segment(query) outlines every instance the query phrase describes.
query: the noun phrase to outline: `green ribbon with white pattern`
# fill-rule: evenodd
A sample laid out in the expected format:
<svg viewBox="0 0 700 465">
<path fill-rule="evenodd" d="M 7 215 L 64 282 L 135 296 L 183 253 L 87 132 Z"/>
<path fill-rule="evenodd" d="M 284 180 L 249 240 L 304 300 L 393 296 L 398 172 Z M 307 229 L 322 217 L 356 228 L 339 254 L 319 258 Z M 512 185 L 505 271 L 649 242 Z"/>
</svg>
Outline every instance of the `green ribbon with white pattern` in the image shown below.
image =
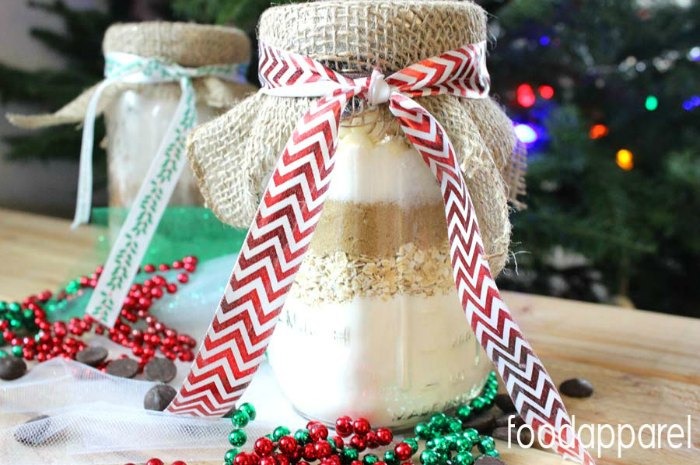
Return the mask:
<svg viewBox="0 0 700 465">
<path fill-rule="evenodd" d="M 96 110 L 100 96 L 107 87 L 116 83 L 151 84 L 178 82 L 181 90 L 181 96 L 169 126 L 155 155 L 135 200 L 112 248 L 96 286 L 85 312 L 101 323 L 111 327 L 117 319 L 124 299 L 127 295 L 141 262 L 185 165 L 185 144 L 187 135 L 196 123 L 196 101 L 192 78 L 211 76 L 242 83 L 246 65 L 237 64 L 204 66 L 196 68 L 188 68 L 156 58 L 147 58 L 125 53 L 111 53 L 106 56 L 105 79 L 96 89 L 90 100 L 84 121 L 77 204 L 73 227 L 89 221 L 92 196 L 92 156 Z"/>
</svg>

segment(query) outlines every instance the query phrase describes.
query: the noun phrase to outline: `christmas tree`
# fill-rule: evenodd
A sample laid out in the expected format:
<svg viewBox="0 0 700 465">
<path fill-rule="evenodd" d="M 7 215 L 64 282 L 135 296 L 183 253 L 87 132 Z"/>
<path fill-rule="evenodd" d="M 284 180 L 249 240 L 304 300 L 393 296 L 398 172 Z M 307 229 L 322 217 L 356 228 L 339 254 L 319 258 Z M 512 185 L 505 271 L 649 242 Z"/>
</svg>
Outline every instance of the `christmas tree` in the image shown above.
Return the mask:
<svg viewBox="0 0 700 465">
<path fill-rule="evenodd" d="M 518 137 L 529 146 L 528 209 L 512 213 L 514 260 L 500 279 L 501 287 L 596 301 L 607 301 L 619 295 L 638 307 L 690 315 L 700 306 L 700 289 L 694 285 L 700 269 L 700 236 L 694 215 L 700 210 L 700 164 L 698 126 L 700 100 L 697 77 L 700 49 L 697 33 L 700 6 L 693 2 L 626 0 L 520 0 L 513 2 L 493 0 L 479 2 L 490 14 L 492 92 L 515 121 Z M 43 102 L 53 110 L 101 78 L 100 40 L 103 31 L 112 21 L 133 19 L 132 6 L 143 2 L 111 2 L 107 13 L 71 11 L 60 2 L 43 5 L 66 19 L 67 36 L 35 31 L 37 38 L 70 57 L 68 70 L 35 74 L 0 67 L 0 95 L 5 99 Z M 155 2 L 163 18 L 238 25 L 253 35 L 259 15 L 272 4 L 292 1 L 233 0 L 176 0 L 170 3 Z M 14 141 L 12 156 L 78 156 L 79 134 L 70 128 L 57 128 Z M 255 62 L 249 78 L 255 80 Z"/>
<path fill-rule="evenodd" d="M 698 136 L 698 71 L 700 52 L 697 35 L 700 4 L 685 6 L 667 2 L 649 6 L 634 0 L 543 1 L 524 0 L 503 6 L 490 26 L 497 43 L 489 62 L 494 92 L 507 107 L 520 139 L 529 144 L 528 210 L 513 214 L 513 246 L 520 273 L 508 272 L 501 280 L 504 287 L 590 300 L 604 300 L 615 295 L 627 296 L 638 307 L 684 314 L 697 312 L 700 290 L 693 284 L 700 269 L 700 237 L 695 215 L 700 209 L 700 143 Z"/>
<path fill-rule="evenodd" d="M 40 106 L 40 110 L 53 111 L 68 102 L 85 89 L 102 79 L 104 64 L 101 47 L 102 38 L 107 27 L 114 22 L 134 20 L 135 1 L 109 0 L 104 11 L 71 9 L 62 0 L 45 2 L 29 0 L 28 5 L 59 18 L 64 25 L 65 33 L 43 28 L 32 28 L 29 33 L 46 47 L 59 54 L 66 60 L 66 68 L 31 71 L 20 70 L 0 63 L 0 100 L 4 102 L 28 103 Z M 13 159 L 40 158 L 77 158 L 80 151 L 80 135 L 73 127 L 58 126 L 6 138 L 9 148 L 6 156 Z M 99 125 L 96 129 L 97 140 L 101 139 L 105 130 Z M 105 160 L 103 154 L 95 160 Z"/>
</svg>

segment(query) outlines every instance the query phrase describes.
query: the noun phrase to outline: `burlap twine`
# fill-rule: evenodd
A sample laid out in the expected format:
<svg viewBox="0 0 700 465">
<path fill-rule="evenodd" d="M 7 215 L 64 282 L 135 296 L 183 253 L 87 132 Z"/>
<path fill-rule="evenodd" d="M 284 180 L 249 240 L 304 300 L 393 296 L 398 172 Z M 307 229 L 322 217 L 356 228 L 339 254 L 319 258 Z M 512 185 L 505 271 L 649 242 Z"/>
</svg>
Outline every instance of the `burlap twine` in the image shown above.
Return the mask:
<svg viewBox="0 0 700 465">
<path fill-rule="evenodd" d="M 465 45 L 486 40 L 486 14 L 480 7 L 470 2 L 411 0 L 333 0 L 321 2 L 294 4 L 268 9 L 262 16 L 259 27 L 259 40 L 272 46 L 311 57 L 341 72 L 367 74 L 375 67 L 387 75 L 419 61 Z M 221 117 L 201 126 L 190 134 L 188 152 L 192 166 L 207 204 L 221 220 L 234 226 L 247 227 L 253 218 L 264 188 L 264 184 L 287 140 L 303 113 L 309 109 L 312 99 L 275 97 L 258 93 L 247 98 Z M 524 159 L 521 152 L 515 149 L 516 141 L 511 122 L 492 99 L 473 100 L 447 96 L 434 96 L 417 99 L 445 128 L 458 154 L 475 207 L 492 271 L 498 273 L 506 262 L 510 233 L 508 214 L 508 199 L 517 203 L 516 197 L 523 192 Z M 399 133 L 398 126 L 385 107 L 379 107 L 381 119 L 385 124 L 381 131 Z"/>
<path fill-rule="evenodd" d="M 248 63 L 250 59 L 250 42 L 245 33 L 234 28 L 183 23 L 155 22 L 116 24 L 109 27 L 103 41 L 103 50 L 105 54 L 112 52 L 128 53 L 150 58 L 162 58 L 186 67 L 197 67 L 208 65 Z M 198 103 L 217 109 L 227 109 L 255 90 L 251 85 L 230 82 L 214 77 L 193 78 Z M 25 128 L 37 128 L 65 124 L 82 122 L 89 102 L 97 85 L 87 89 L 78 97 L 54 113 L 49 114 L 27 115 L 8 114 L 7 118 L 14 125 Z M 108 87 L 103 93 L 98 104 L 98 114 L 103 113 L 122 91 L 129 89 L 148 89 L 149 95 L 156 97 L 180 96 L 180 91 L 178 83 L 157 84 L 157 86 L 119 83 Z"/>
</svg>

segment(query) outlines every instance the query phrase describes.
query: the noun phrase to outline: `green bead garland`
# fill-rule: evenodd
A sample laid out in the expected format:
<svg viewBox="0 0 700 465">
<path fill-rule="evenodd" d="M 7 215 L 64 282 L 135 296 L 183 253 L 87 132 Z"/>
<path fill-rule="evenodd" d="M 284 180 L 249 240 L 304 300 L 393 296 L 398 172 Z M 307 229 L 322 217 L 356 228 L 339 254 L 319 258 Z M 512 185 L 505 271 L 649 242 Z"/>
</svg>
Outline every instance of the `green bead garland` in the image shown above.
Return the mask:
<svg viewBox="0 0 700 465">
<path fill-rule="evenodd" d="M 429 440 L 433 438 L 433 433 L 432 429 L 428 424 L 424 423 L 418 423 L 414 429 L 415 435 L 420 439 L 425 440 Z"/>
<path fill-rule="evenodd" d="M 433 450 L 428 449 L 423 451 L 420 455 L 420 462 L 424 465 L 437 465 L 441 462 L 441 458 L 438 453 Z"/>
<path fill-rule="evenodd" d="M 480 452 L 484 453 L 486 452 L 495 450 L 495 442 L 493 438 L 488 436 L 482 436 L 477 444 L 477 446 Z"/>
<path fill-rule="evenodd" d="M 414 429 L 415 438 L 410 438 L 404 441 L 410 444 L 412 451 L 415 444 L 417 450 L 417 440 L 425 440 L 425 448 L 418 457 L 423 465 L 472 465 L 476 459 L 472 452 L 475 446 L 482 455 L 498 457 L 493 438 L 489 436 L 482 436 L 474 428 L 464 428 L 464 424 L 475 414 L 484 411 L 492 406 L 498 390 L 498 382 L 495 372 L 491 372 L 480 395 L 471 400 L 469 404 L 461 405 L 456 409 L 454 417 L 441 413 L 434 414 L 427 422 L 419 423 Z"/>
<path fill-rule="evenodd" d="M 339 454 L 343 465 L 347 465 L 358 460 L 364 465 L 375 465 L 381 460 L 387 465 L 399 465 L 407 454 L 406 445 L 410 448 L 411 456 L 419 452 L 419 441 L 424 441 L 425 447 L 418 455 L 421 465 L 473 465 L 479 457 L 473 449 L 477 449 L 481 456 L 500 457 L 492 437 L 481 435 L 474 428 L 464 428 L 464 424 L 473 416 L 491 407 L 498 390 L 498 379 L 493 371 L 489 376 L 481 393 L 467 404 L 458 406 L 453 417 L 442 412 L 432 415 L 428 421 L 419 423 L 414 428 L 414 437 L 405 438 L 395 450 L 385 450 L 381 458 L 373 453 L 362 454 L 352 446 L 345 446 L 338 450 L 332 438 L 327 440 L 334 452 Z M 224 456 L 224 465 L 233 465 L 234 460 L 247 440 L 247 435 L 242 430 L 248 423 L 256 418 L 256 412 L 252 404 L 244 403 L 231 413 L 231 420 L 234 428 L 229 435 L 229 441 L 234 448 L 228 450 Z M 308 429 L 297 429 L 292 436 L 302 446 L 313 442 Z M 279 426 L 266 436 L 276 443 L 283 437 L 291 434 L 289 429 L 283 426 Z M 399 459 L 396 451 L 405 454 Z"/>
<path fill-rule="evenodd" d="M 244 403 L 238 408 L 242 411 L 246 413 L 250 421 L 254 421 L 256 418 L 257 414 L 255 408 L 249 403 Z"/>
<path fill-rule="evenodd" d="M 346 447 L 342 450 L 341 455 L 341 459 L 345 462 L 349 463 L 353 461 L 358 460 L 359 456 L 359 452 L 355 448 L 351 447 Z"/>
<path fill-rule="evenodd" d="M 363 457 L 362 461 L 364 465 L 375 465 L 379 460 L 378 456 L 372 453 L 368 453 Z"/>
<path fill-rule="evenodd" d="M 311 441 L 311 437 L 309 431 L 305 429 L 299 429 L 294 433 L 294 437 L 298 444 L 303 445 L 307 444 Z"/>
<path fill-rule="evenodd" d="M 234 448 L 228 450 L 224 456 L 224 465 L 232 465 L 235 458 L 240 452 L 240 447 L 244 446 L 247 441 L 247 434 L 242 430 L 252 419 L 256 418 L 256 411 L 252 404 L 244 403 L 237 408 L 231 413 L 230 418 L 234 428 L 230 433 L 228 437 L 228 441 Z"/>
<path fill-rule="evenodd" d="M 240 452 L 239 449 L 233 448 L 231 449 L 230 449 L 225 453 L 224 458 L 225 463 L 232 463 L 236 455 Z"/>
<path fill-rule="evenodd" d="M 282 437 L 290 434 L 290 430 L 284 426 L 279 426 L 273 430 L 272 436 L 272 440 L 276 442 L 277 441 L 282 438 Z"/>
<path fill-rule="evenodd" d="M 474 457 L 470 452 L 466 451 L 459 452 L 453 459 L 452 462 L 455 465 L 472 465 L 475 461 Z"/>
<path fill-rule="evenodd" d="M 383 461 L 388 465 L 396 465 L 400 462 L 396 454 L 393 450 L 388 450 L 384 452 L 384 456 Z"/>
<path fill-rule="evenodd" d="M 241 429 L 236 429 L 231 431 L 228 437 L 229 442 L 232 446 L 241 447 L 246 443 L 247 439 L 247 434 Z"/>
<path fill-rule="evenodd" d="M 250 419 L 249 415 L 243 410 L 238 409 L 231 415 L 231 421 L 234 427 L 239 428 L 244 428 L 249 423 Z"/>
<path fill-rule="evenodd" d="M 28 309 L 22 310 L 21 305 L 17 302 L 8 302 L 0 301 L 0 321 L 6 321 L 12 331 L 22 336 L 33 336 L 38 332 L 38 328 L 35 322 L 34 312 Z M 4 337 L 0 336 L 0 347 L 6 344 L 10 341 L 5 341 Z M 12 348 L 13 354 L 22 357 L 22 350 L 20 346 L 19 355 Z"/>
</svg>

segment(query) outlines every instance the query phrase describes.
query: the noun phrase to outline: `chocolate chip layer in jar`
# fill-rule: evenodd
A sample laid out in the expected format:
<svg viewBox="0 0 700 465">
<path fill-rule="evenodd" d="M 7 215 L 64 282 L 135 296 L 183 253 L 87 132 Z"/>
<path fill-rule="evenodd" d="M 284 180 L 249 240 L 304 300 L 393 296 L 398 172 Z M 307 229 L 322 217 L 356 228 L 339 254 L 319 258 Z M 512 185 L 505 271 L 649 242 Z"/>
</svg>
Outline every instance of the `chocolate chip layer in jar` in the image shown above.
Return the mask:
<svg viewBox="0 0 700 465">
<path fill-rule="evenodd" d="M 306 416 L 328 422 L 343 414 L 367 417 L 374 425 L 399 426 L 412 425 L 432 412 L 451 407 L 478 395 L 491 366 L 466 321 L 453 282 L 443 203 L 438 184 L 416 150 L 410 147 L 402 135 L 379 135 L 372 124 L 341 127 L 335 168 L 326 203 L 307 256 L 297 277 L 268 350 L 270 362 L 283 391 L 299 412 Z"/>
</svg>

